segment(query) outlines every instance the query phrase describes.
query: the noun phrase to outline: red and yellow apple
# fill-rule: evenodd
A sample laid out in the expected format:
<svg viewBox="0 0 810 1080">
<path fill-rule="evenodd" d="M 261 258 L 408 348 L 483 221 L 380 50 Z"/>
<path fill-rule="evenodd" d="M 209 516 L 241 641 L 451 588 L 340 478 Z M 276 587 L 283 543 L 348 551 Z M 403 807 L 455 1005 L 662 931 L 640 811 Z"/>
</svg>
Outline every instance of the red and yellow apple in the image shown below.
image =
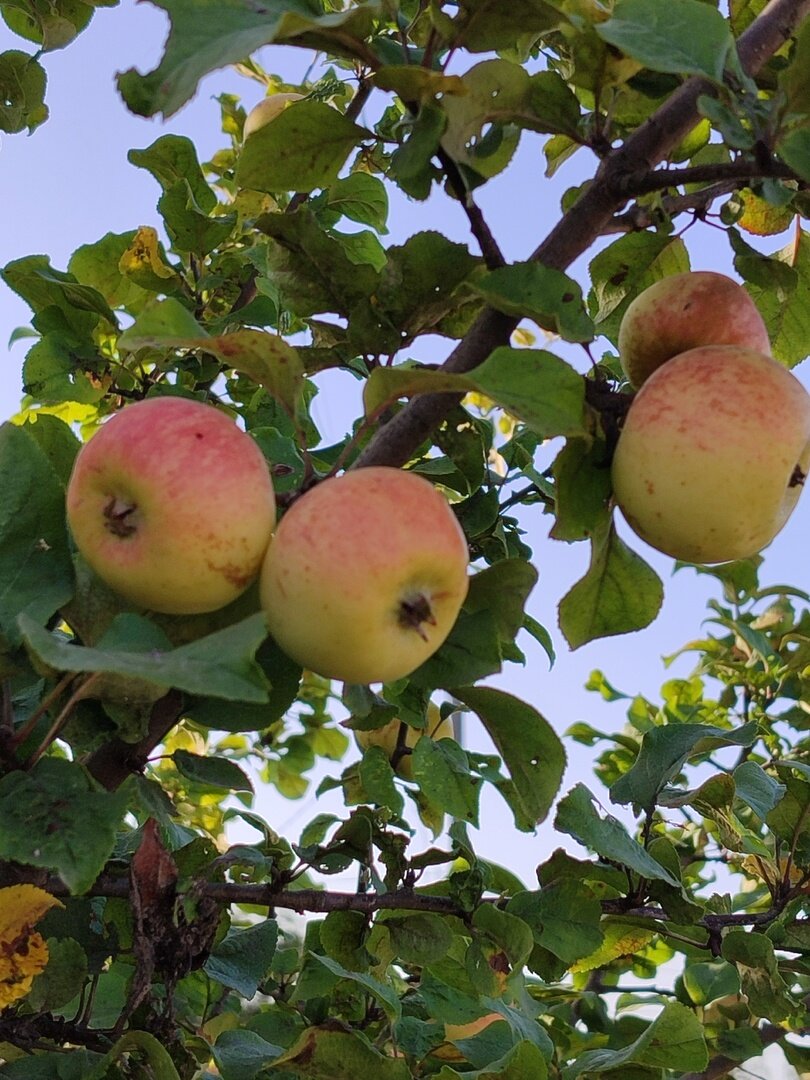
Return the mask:
<svg viewBox="0 0 810 1080">
<path fill-rule="evenodd" d="M 734 345 L 769 354 L 770 345 L 764 322 L 752 300 L 741 286 L 725 275 L 709 271 L 696 271 L 671 275 L 655 283 L 638 295 L 628 307 L 619 328 L 618 345 L 622 367 L 632 386 L 639 388 L 654 371 L 671 358 L 691 349 L 711 345 Z"/>
<path fill-rule="evenodd" d="M 405 740 L 405 746 L 412 750 L 420 739 L 425 736 L 437 740 L 454 737 L 453 723 L 450 716 L 442 718 L 439 707 L 432 702 L 428 705 L 426 729 L 421 730 L 408 725 Z M 400 720 L 394 719 L 382 727 L 365 731 L 355 729 L 354 734 L 358 747 L 364 751 L 372 746 L 379 746 L 385 751 L 389 759 L 393 759 L 398 742 L 400 726 Z M 405 779 L 413 779 L 412 754 L 403 754 L 396 766 L 397 773 Z"/>
<path fill-rule="evenodd" d="M 168 614 L 193 614 L 216 610 L 238 597 L 258 574 L 275 522 L 275 500 L 269 468 L 257 444 L 224 413 L 202 402 L 167 395 L 126 406 L 105 423 L 78 454 L 67 488 L 67 517 L 77 547 L 95 573 L 122 597 L 141 607 Z"/>
<path fill-rule="evenodd" d="M 247 139 L 252 134 L 272 121 L 285 109 L 295 102 L 303 99 L 304 95 L 294 92 L 284 92 L 269 95 L 263 99 L 248 113 L 243 126 L 243 139 Z"/>
<path fill-rule="evenodd" d="M 631 405 L 618 441 L 612 471 L 615 498 L 632 530 L 654 547 L 677 559 L 699 563 L 717 563 L 751 556 L 770 543 L 788 519 L 800 495 L 810 463 L 810 396 L 796 377 L 771 357 L 741 347 L 712 345 L 688 351 L 668 361 L 647 379 Z"/>
<path fill-rule="evenodd" d="M 321 482 L 295 502 L 281 522 L 267 552 L 261 574 L 260 593 L 270 632 L 283 650 L 298 663 L 320 675 L 353 683 L 389 682 L 408 675 L 440 647 L 453 626 L 468 590 L 468 550 L 465 537 L 445 497 L 431 484 L 419 475 L 386 466 L 358 469 Z"/>
</svg>

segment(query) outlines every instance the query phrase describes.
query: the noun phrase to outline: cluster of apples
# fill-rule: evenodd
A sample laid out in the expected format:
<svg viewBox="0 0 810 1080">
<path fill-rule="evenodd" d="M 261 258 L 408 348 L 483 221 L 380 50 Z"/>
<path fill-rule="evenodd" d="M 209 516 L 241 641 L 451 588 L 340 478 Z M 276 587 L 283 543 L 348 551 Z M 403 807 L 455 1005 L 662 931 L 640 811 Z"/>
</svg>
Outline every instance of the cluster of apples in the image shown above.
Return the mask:
<svg viewBox="0 0 810 1080">
<path fill-rule="evenodd" d="M 451 630 L 467 592 L 469 551 L 464 535 L 445 497 L 423 477 L 394 468 L 378 467 L 356 470 L 322 481 L 296 500 L 276 529 L 276 506 L 270 469 L 256 442 L 224 413 L 210 405 L 177 396 L 161 396 L 126 406 L 105 423 L 78 453 L 67 489 L 67 518 L 77 547 L 94 572 L 124 599 L 142 608 L 172 615 L 212 612 L 235 600 L 257 578 L 269 630 L 282 649 L 299 664 L 321 675 L 354 683 L 389 682 L 408 675 L 438 649 Z"/>
<path fill-rule="evenodd" d="M 612 467 L 614 497 L 631 528 L 650 545 L 679 560 L 698 563 L 717 563 L 749 557 L 769 544 L 787 521 L 800 495 L 810 464 L 810 396 L 793 374 L 771 357 L 767 331 L 759 312 L 744 289 L 728 277 L 714 272 L 689 272 L 666 277 L 640 294 L 629 306 L 620 327 L 618 344 L 622 365 L 630 383 L 637 389 L 619 437 Z"/>
</svg>

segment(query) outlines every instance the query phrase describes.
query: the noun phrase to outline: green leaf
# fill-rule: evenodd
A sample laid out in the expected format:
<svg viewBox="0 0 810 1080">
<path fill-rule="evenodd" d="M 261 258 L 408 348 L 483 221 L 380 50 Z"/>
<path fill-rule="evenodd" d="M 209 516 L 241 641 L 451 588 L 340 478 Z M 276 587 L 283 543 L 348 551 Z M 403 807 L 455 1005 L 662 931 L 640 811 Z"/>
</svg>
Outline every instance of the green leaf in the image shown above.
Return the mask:
<svg viewBox="0 0 810 1080">
<path fill-rule="evenodd" d="M 557 133 L 577 136 L 581 109 L 577 97 L 561 76 L 555 71 L 540 71 L 531 77 L 526 101 L 531 120 L 521 116 L 520 121 L 532 130 L 552 134 Z"/>
<path fill-rule="evenodd" d="M 564 1080 L 572 1080 L 584 1074 L 601 1074 L 619 1069 L 631 1063 L 675 1071 L 682 1075 L 689 1071 L 702 1071 L 708 1063 L 709 1056 L 702 1024 L 694 1012 L 679 1002 L 671 1002 L 665 1006 L 656 1018 L 634 1042 L 620 1050 L 604 1049 L 586 1051 L 561 1073 Z"/>
<path fill-rule="evenodd" d="M 23 430 L 32 437 L 47 458 L 52 470 L 63 487 L 67 485 L 76 455 L 82 445 L 68 424 L 58 418 L 43 411 L 34 416 L 29 416 L 27 423 L 23 425 Z M 2 439 L 2 429 L 0 429 L 0 442 Z"/>
<path fill-rule="evenodd" d="M 550 534 L 555 540 L 574 541 L 589 538 L 604 530 L 609 514 L 609 502 L 612 489 L 610 471 L 606 459 L 607 452 L 604 443 L 584 438 L 569 438 L 555 459 L 553 466 L 555 485 L 555 510 L 556 520 Z"/>
<path fill-rule="evenodd" d="M 414 686 L 430 689 L 440 687 L 446 689 L 473 682 L 500 671 L 502 664 L 501 633 L 495 616 L 488 610 L 469 612 L 463 609 L 450 634 L 439 650 L 408 677 Z"/>
<path fill-rule="evenodd" d="M 533 707 L 511 695 L 493 688 L 477 687 L 463 687 L 453 689 L 453 695 L 473 710 L 480 718 L 510 773 L 512 788 L 502 792 L 512 808 L 518 828 L 529 831 L 545 819 L 559 790 L 566 762 L 566 756 L 562 744 L 550 724 Z"/>
<path fill-rule="evenodd" d="M 528 598 L 537 581 L 538 575 L 536 569 L 524 559 L 512 558 L 503 560 L 477 573 L 471 578 L 469 590 L 464 606 L 468 612 L 487 611 L 494 617 L 502 645 L 513 644 L 524 623 L 524 609 Z"/>
<path fill-rule="evenodd" d="M 72 255 L 68 264 L 68 270 L 80 282 L 97 290 L 111 308 L 126 308 L 130 313 L 140 309 L 151 294 L 124 274 L 120 268 L 120 261 L 138 235 L 134 231 L 118 234 L 109 232 L 95 243 L 80 246 Z"/>
<path fill-rule="evenodd" d="M 622 864 L 647 879 L 660 880 L 680 890 L 680 882 L 628 834 L 624 826 L 614 816 L 607 814 L 601 817 L 595 805 L 595 798 L 585 785 L 579 783 L 559 803 L 554 825 L 557 830 L 572 836 L 584 846 L 606 859 Z"/>
<path fill-rule="evenodd" d="M 212 0 L 205 9 L 205 18 L 201 18 L 198 0 L 154 0 L 156 6 L 166 10 L 171 20 L 171 29 L 160 65 L 144 77 L 132 69 L 117 76 L 118 87 L 128 107 L 141 116 L 151 116 L 158 112 L 167 117 L 178 111 L 195 93 L 199 80 L 210 71 L 243 61 L 245 57 L 266 45 L 287 42 L 315 49 L 327 48 L 332 54 L 353 56 L 360 46 L 353 47 L 353 40 L 364 38 L 369 30 L 377 5 L 363 3 L 344 12 L 325 14 L 317 0 L 268 0 L 258 9 L 248 0 Z"/>
<path fill-rule="evenodd" d="M 583 435 L 588 432 L 585 416 L 584 379 L 567 363 L 551 353 L 540 350 L 499 347 L 494 350 L 484 363 L 472 370 L 468 376 L 471 387 L 481 392 L 546 438 L 558 435 Z"/>
<path fill-rule="evenodd" d="M 29 772 L 13 771 L 0 778 L 0 819 L 4 823 L 0 835 L 0 858 L 44 868 L 59 875 L 74 895 L 89 889 L 112 853 L 116 835 L 128 802 L 128 793 L 122 789 L 115 793 L 96 791 L 81 765 L 63 759 L 45 757 Z"/>
<path fill-rule="evenodd" d="M 211 217 L 200 210 L 188 181 L 180 180 L 166 191 L 158 201 L 158 209 L 162 216 L 173 248 L 180 251 L 204 255 L 215 250 L 229 238 L 236 222 L 236 214 Z"/>
<path fill-rule="evenodd" d="M 683 240 L 660 233 L 644 232 L 632 232 L 621 237 L 595 256 L 589 267 L 592 284 L 588 306 L 600 332 L 616 344 L 620 320 L 632 300 L 653 283 L 675 273 L 688 271 L 690 267 L 688 253 Z"/>
<path fill-rule="evenodd" d="M 722 954 L 724 959 L 736 965 L 740 979 L 742 993 L 747 997 L 749 1009 L 754 1016 L 766 1018 L 774 1022 L 797 1016 L 803 1009 L 791 996 L 788 987 L 780 973 L 772 942 L 762 934 L 741 929 L 730 929 L 722 940 Z"/>
<path fill-rule="evenodd" d="M 463 75 L 463 93 L 444 94 L 441 105 L 448 118 L 447 126 L 442 138 L 442 146 L 458 165 L 479 177 L 490 178 L 503 170 L 509 163 L 518 145 L 520 130 L 511 120 L 525 113 L 530 81 L 527 72 L 519 65 L 505 59 L 490 59 L 477 64 Z M 486 124 L 489 133 L 483 133 Z"/>
<path fill-rule="evenodd" d="M 535 942 L 569 965 L 595 952 L 602 943 L 603 935 L 600 925 L 602 915 L 600 901 L 582 881 L 566 879 L 550 884 L 539 891 L 518 893 L 508 902 L 507 911 L 522 918 L 532 929 Z"/>
<path fill-rule="evenodd" d="M 91 332 L 98 322 L 99 313 L 94 309 L 96 296 L 104 308 L 104 301 L 95 290 L 79 285 L 72 274 L 63 273 L 52 268 L 47 256 L 33 255 L 12 261 L 6 265 L 0 274 L 3 281 L 29 305 L 35 316 L 52 307 L 57 308 L 63 319 L 61 329 L 72 332 L 80 340 L 89 341 Z"/>
<path fill-rule="evenodd" d="M 278 335 L 257 330 L 243 329 L 222 336 L 208 339 L 203 343 L 198 343 L 228 367 L 247 375 L 264 388 L 294 416 L 299 404 L 304 385 L 304 368 L 297 350 Z"/>
<path fill-rule="evenodd" d="M 181 181 L 187 182 L 195 203 L 204 214 L 209 214 L 217 204 L 216 195 L 205 180 L 194 144 L 187 137 L 168 134 L 160 137 L 147 148 L 130 150 L 127 156 L 130 163 L 151 173 L 166 193 Z"/>
<path fill-rule="evenodd" d="M 103 639 L 95 649 L 72 644 L 48 632 L 27 615 L 21 615 L 17 622 L 26 642 L 40 660 L 61 671 L 108 673 L 142 678 L 159 686 L 172 687 L 202 696 L 257 703 L 268 701 L 267 683 L 254 658 L 257 650 L 267 635 L 263 613 L 258 613 L 219 631 L 174 649 L 157 628 L 143 617 L 131 614 L 117 615 L 111 633 L 115 634 L 115 644 L 105 649 Z"/>
<path fill-rule="evenodd" d="M 417 741 L 412 754 L 413 776 L 428 799 L 437 803 L 446 813 L 478 825 L 478 802 L 481 784 L 481 779 L 470 772 L 466 754 L 458 744 L 449 739 L 435 740 L 428 738 L 422 738 Z"/>
<path fill-rule="evenodd" d="M 617 0 L 609 20 L 594 24 L 595 32 L 604 40 L 655 71 L 680 75 L 703 75 L 718 83 L 722 81 L 724 69 L 735 44 L 726 21 L 717 9 L 698 0 L 667 0 L 666 4 L 649 5 L 648 0 Z"/>
<path fill-rule="evenodd" d="M 810 285 L 810 233 L 802 230 L 797 239 L 769 257 L 764 256 L 744 242 L 734 230 L 729 230 L 729 238 L 735 253 L 734 267 L 746 282 L 747 288 L 765 322 L 771 342 L 774 357 L 791 368 L 806 358 L 810 350 L 810 306 L 804 302 Z"/>
<path fill-rule="evenodd" d="M 734 966 L 724 960 L 718 959 L 711 962 L 696 962 L 687 964 L 681 976 L 684 988 L 694 1004 L 705 1007 L 718 998 L 740 993 L 740 978 Z"/>
<path fill-rule="evenodd" d="M 372 266 L 353 263 L 341 242 L 323 228 L 309 207 L 303 206 L 293 213 L 272 213 L 261 216 L 256 223 L 257 228 L 271 238 L 263 258 L 256 263 L 262 276 L 270 279 L 289 307 L 301 318 L 321 312 L 334 312 L 346 316 L 360 303 L 368 303 L 368 297 L 377 292 L 380 276 Z"/>
<path fill-rule="evenodd" d="M 284 1048 L 272 1044 L 253 1031 L 243 1028 L 233 1030 L 223 1030 L 219 1036 L 212 1050 L 214 1060 L 222 1080 L 252 1080 L 278 1057 L 284 1052 Z"/>
<path fill-rule="evenodd" d="M 763 821 L 779 802 L 786 792 L 786 786 L 766 773 L 762 767 L 753 761 L 745 761 L 734 770 L 733 775 L 736 794 L 743 804 L 751 808 Z"/>
<path fill-rule="evenodd" d="M 780 156 L 791 169 L 805 181 L 810 180 L 810 129 L 803 127 L 791 131 L 780 137 L 776 145 L 776 149 Z"/>
<path fill-rule="evenodd" d="M 232 989 L 248 1000 L 254 996 L 264 979 L 268 976 L 278 940 L 278 927 L 275 920 L 269 918 L 261 922 L 247 927 L 230 930 L 214 949 L 204 965 L 204 970 L 210 977 L 223 985 Z"/>
<path fill-rule="evenodd" d="M 439 960 L 449 952 L 453 941 L 453 934 L 447 921 L 439 915 L 428 913 L 415 913 L 388 917 L 377 925 L 383 925 L 390 935 L 392 944 L 398 958 L 407 964 L 424 966 Z"/>
<path fill-rule="evenodd" d="M 118 339 L 118 348 L 132 352 L 145 347 L 169 348 L 174 347 L 184 348 L 203 347 L 207 346 L 208 335 L 186 307 L 173 297 L 152 301 L 146 305 L 129 328 Z"/>
<path fill-rule="evenodd" d="M 381 747 L 371 746 L 364 754 L 359 765 L 360 781 L 366 796 L 377 805 L 388 807 L 395 815 L 402 815 L 404 808 L 404 799 L 394 783 L 395 774 L 387 754 Z"/>
<path fill-rule="evenodd" d="M 402 1006 L 399 995 L 393 986 L 384 983 L 370 975 L 348 970 L 336 961 L 329 957 L 312 953 L 313 958 L 322 964 L 334 975 L 341 979 L 347 979 L 364 988 L 379 1004 L 392 1024 L 397 1022 L 402 1014 Z"/>
<path fill-rule="evenodd" d="M 462 47 L 472 52 L 488 52 L 514 47 L 518 41 L 527 36 L 533 38 L 542 33 L 555 29 L 563 20 L 557 9 L 558 5 L 540 0 L 511 0 L 507 6 L 497 0 L 465 0 L 459 15 L 452 24 L 455 33 L 451 43 L 456 47 Z"/>
<path fill-rule="evenodd" d="M 47 76 L 44 69 L 35 58 L 24 52 L 16 50 L 8 50 L 0 54 L 0 130 L 9 133 L 20 132 L 27 127 L 30 133 L 48 118 L 48 110 L 44 103 Z"/>
<path fill-rule="evenodd" d="M 651 811 L 662 788 L 678 774 L 689 757 L 696 753 L 706 753 L 718 746 L 752 746 L 758 737 L 757 723 L 752 722 L 734 730 L 699 724 L 679 723 L 650 728 L 644 735 L 639 753 L 632 767 L 610 787 L 611 801 L 624 805 L 632 803 L 637 813 Z"/>
<path fill-rule="evenodd" d="M 330 186 L 325 195 L 326 206 L 352 220 L 370 226 L 380 233 L 387 233 L 388 198 L 387 191 L 382 181 L 378 178 L 362 172 L 357 172 L 337 180 Z"/>
<path fill-rule="evenodd" d="M 533 947 L 533 934 L 525 920 L 514 911 L 506 912 L 490 904 L 482 904 L 475 911 L 472 921 L 474 927 L 488 937 L 506 956 L 513 970 L 521 971 L 529 958 Z"/>
<path fill-rule="evenodd" d="M 95 404 L 103 397 L 103 388 L 90 378 L 85 368 L 92 370 L 100 358 L 92 347 L 77 344 L 75 339 L 58 333 L 46 333 L 28 352 L 23 367 L 23 390 L 40 403 L 57 405 L 66 402 L 78 402 L 84 404 Z"/>
<path fill-rule="evenodd" d="M 0 636 L 13 646 L 19 644 L 21 638 L 16 619 L 21 612 L 36 624 L 43 623 L 72 596 L 74 585 L 73 567 L 69 550 L 64 511 L 64 490 L 44 450 L 39 446 L 31 425 L 20 427 L 7 423 L 0 426 L 0 490 L 3 494 L 0 506 Z"/>
<path fill-rule="evenodd" d="M 390 178 L 412 199 L 427 200 L 433 182 L 437 177 L 437 171 L 432 161 L 437 152 L 447 124 L 447 114 L 435 104 L 427 102 L 422 105 L 417 115 L 410 123 L 407 140 L 391 155 Z"/>
<path fill-rule="evenodd" d="M 79 0 L 55 0 L 47 5 L 40 6 L 28 0 L 12 0 L 4 6 L 3 19 L 12 30 L 25 39 L 42 46 L 43 52 L 62 48 L 69 44 L 89 22 L 93 14 L 93 5 Z"/>
<path fill-rule="evenodd" d="M 372 958 L 365 946 L 369 931 L 368 920 L 361 911 L 333 911 L 328 913 L 320 928 L 320 943 L 327 956 L 350 971 L 368 971 Z"/>
<path fill-rule="evenodd" d="M 410 1080 L 411 1072 L 404 1059 L 388 1057 L 380 1053 L 362 1036 L 345 1028 L 339 1021 L 328 1021 L 320 1025 L 309 1027 L 284 1054 L 273 1065 L 302 1080 L 356 1080 L 360 1077 L 372 1077 L 376 1080 Z"/>
<path fill-rule="evenodd" d="M 31 990 L 26 999 L 32 1009 L 37 1012 L 51 1012 L 69 1004 L 81 992 L 88 974 L 88 960 L 84 950 L 74 938 L 65 938 L 60 940 L 48 939 L 48 959 L 47 966 L 34 980 Z"/>
<path fill-rule="evenodd" d="M 181 749 L 175 751 L 171 756 L 179 772 L 193 782 L 230 791 L 253 791 L 253 785 L 243 770 L 233 762 L 220 757 L 209 757 L 193 754 Z"/>
<path fill-rule="evenodd" d="M 657 616 L 663 600 L 663 586 L 657 575 L 641 557 L 626 546 L 611 523 L 592 538 L 592 552 L 588 572 L 562 599 L 559 606 L 560 627 L 572 650 L 598 638 L 631 632 L 649 625 Z"/>
<path fill-rule="evenodd" d="M 529 1080 L 548 1080 L 548 1066 L 540 1049 L 531 1042 L 525 1040 L 518 1043 L 502 1057 L 489 1063 L 481 1069 L 466 1070 L 461 1073 L 445 1064 L 434 1080 Z M 456 1040 L 459 1047 L 470 1040 Z"/>
<path fill-rule="evenodd" d="M 593 323 L 586 313 L 580 286 L 565 274 L 536 262 L 523 262 L 496 269 L 471 284 L 471 288 L 497 310 L 519 318 L 530 318 L 544 329 L 560 335 L 565 341 L 586 342 L 593 339 L 595 332 Z"/>
<path fill-rule="evenodd" d="M 266 192 L 302 191 L 309 192 L 316 188 L 328 187 L 336 178 L 349 153 L 368 133 L 339 111 L 319 101 L 304 100 L 284 110 L 269 123 L 260 128 L 247 139 L 239 157 L 234 180 L 239 186 Z"/>
<path fill-rule="evenodd" d="M 110 1074 L 110 1068 L 126 1054 L 137 1053 L 145 1057 L 155 1080 L 180 1080 L 171 1058 L 161 1042 L 148 1032 L 134 1030 L 128 1032 L 120 1038 L 97 1066 L 85 1074 L 84 1080 L 105 1080 Z"/>
</svg>

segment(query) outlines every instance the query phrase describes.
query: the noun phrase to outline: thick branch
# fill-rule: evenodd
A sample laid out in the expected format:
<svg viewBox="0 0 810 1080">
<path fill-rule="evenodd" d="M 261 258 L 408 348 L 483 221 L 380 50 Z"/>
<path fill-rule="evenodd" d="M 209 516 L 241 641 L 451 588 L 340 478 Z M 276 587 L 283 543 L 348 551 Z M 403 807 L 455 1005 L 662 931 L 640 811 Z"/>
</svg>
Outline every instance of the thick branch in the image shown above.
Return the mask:
<svg viewBox="0 0 810 1080">
<path fill-rule="evenodd" d="M 109 790 L 115 790 L 130 774 L 142 771 L 150 755 L 182 717 L 183 697 L 178 691 L 170 691 L 153 706 L 147 733 L 136 743 L 129 743 L 117 738 L 103 745 L 89 756 L 85 764 L 91 775 L 103 786 Z"/>
<path fill-rule="evenodd" d="M 701 95 L 714 93 L 710 83 L 694 77 L 685 82 L 620 148 L 603 160 L 593 182 L 533 253 L 530 259 L 564 271 L 609 227 L 612 219 L 627 201 L 626 192 L 645 178 L 675 148 L 698 121 L 697 101 Z M 457 395 L 419 395 L 382 427 L 357 459 L 356 465 L 403 465 L 460 399 Z M 773 0 L 736 43 L 743 68 L 754 76 L 772 54 L 790 37 L 799 23 L 810 13 L 810 0 Z M 518 320 L 486 308 L 444 364 L 442 371 L 465 372 L 482 363 L 494 348 L 507 344 Z"/>
</svg>

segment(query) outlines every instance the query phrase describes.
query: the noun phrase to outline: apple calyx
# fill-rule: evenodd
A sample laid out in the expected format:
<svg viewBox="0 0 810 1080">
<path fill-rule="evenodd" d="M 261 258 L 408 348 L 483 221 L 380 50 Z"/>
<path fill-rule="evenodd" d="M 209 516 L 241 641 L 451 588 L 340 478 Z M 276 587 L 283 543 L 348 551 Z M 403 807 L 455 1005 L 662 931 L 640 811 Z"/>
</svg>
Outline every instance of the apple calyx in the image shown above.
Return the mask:
<svg viewBox="0 0 810 1080">
<path fill-rule="evenodd" d="M 428 598 L 423 594 L 417 594 L 416 596 L 400 601 L 398 617 L 399 624 L 405 629 L 414 629 L 423 641 L 428 642 L 428 637 L 422 625 L 426 623 L 431 626 L 436 626 L 436 619 L 434 615 Z"/>
<path fill-rule="evenodd" d="M 798 486 L 803 486 L 807 478 L 807 473 L 802 470 L 800 464 L 797 464 L 794 468 L 789 481 L 788 486 L 790 488 Z"/>
<path fill-rule="evenodd" d="M 129 518 L 137 509 L 137 504 L 119 498 L 112 495 L 102 510 L 105 520 L 105 528 L 113 535 L 124 538 L 132 535 L 137 531 L 137 527 Z"/>
</svg>

